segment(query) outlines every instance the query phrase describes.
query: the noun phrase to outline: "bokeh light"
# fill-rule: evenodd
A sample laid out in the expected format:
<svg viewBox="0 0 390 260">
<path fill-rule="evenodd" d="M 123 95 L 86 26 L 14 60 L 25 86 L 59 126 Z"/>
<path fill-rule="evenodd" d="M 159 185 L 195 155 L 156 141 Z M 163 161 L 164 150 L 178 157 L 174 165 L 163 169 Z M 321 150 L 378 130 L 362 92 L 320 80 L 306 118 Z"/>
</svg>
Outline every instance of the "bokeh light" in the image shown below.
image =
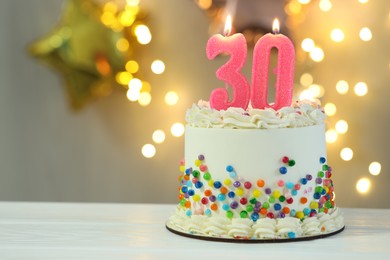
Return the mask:
<svg viewBox="0 0 390 260">
<path fill-rule="evenodd" d="M 312 75 L 308 73 L 303 73 L 305 74 L 302 74 L 300 78 L 300 82 L 302 86 L 308 86 L 312 84 L 313 82 L 313 77 Z"/>
<path fill-rule="evenodd" d="M 370 190 L 371 184 L 370 180 L 366 178 L 362 178 L 360 179 L 359 179 L 356 185 L 356 188 L 358 192 L 364 194 L 368 192 Z"/>
<path fill-rule="evenodd" d="M 166 138 L 165 132 L 162 130 L 158 130 L 160 129 L 156 130 L 155 130 L 152 135 L 152 138 L 154 142 L 159 144 L 164 142 L 165 140 L 165 136 Z"/>
<path fill-rule="evenodd" d="M 139 66 L 138 62 L 137 62 L 133 60 L 129 60 L 126 64 L 125 66 L 126 70 L 127 71 L 131 73 L 135 73 L 138 72 L 139 68 Z"/>
<path fill-rule="evenodd" d="M 348 82 L 344 81 L 345 80 L 341 80 L 336 83 L 336 91 L 340 94 L 346 94 L 348 92 L 349 86 Z"/>
<path fill-rule="evenodd" d="M 324 54 L 323 50 L 319 47 L 315 47 L 311 52 L 310 50 L 310 57 L 313 61 L 317 62 L 321 62 L 324 58 Z"/>
<path fill-rule="evenodd" d="M 371 174 L 375 176 L 380 174 L 381 170 L 381 165 L 380 163 L 375 161 L 376 162 L 372 162 L 369 166 L 369 170 L 370 174 Z"/>
<path fill-rule="evenodd" d="M 371 40 L 372 38 L 372 34 L 370 29 L 366 27 L 364 27 L 360 30 L 359 35 L 359 36 L 362 41 L 366 41 L 366 42 Z"/>
<path fill-rule="evenodd" d="M 327 144 L 328 143 L 334 143 L 336 142 L 338 137 L 338 133 L 334 130 L 332 129 L 328 129 L 330 130 L 327 130 L 325 134 Z"/>
<path fill-rule="evenodd" d="M 340 155 L 341 159 L 343 159 L 345 161 L 350 161 L 353 157 L 353 152 L 351 148 L 347 147 L 346 147 L 341 150 Z"/>
<path fill-rule="evenodd" d="M 156 60 L 152 62 L 151 67 L 152 72 L 156 74 L 162 74 L 165 70 L 165 65 L 163 61 L 159 60 Z"/>
<path fill-rule="evenodd" d="M 301 4 L 307 4 L 311 2 L 311 0 L 299 0 L 297 1 Z"/>
<path fill-rule="evenodd" d="M 364 4 L 368 2 L 368 0 L 358 0 L 358 2 Z"/>
<path fill-rule="evenodd" d="M 140 92 L 138 99 L 138 103 L 142 106 L 147 106 L 151 103 L 152 97 L 150 93 L 148 92 L 142 91 L 144 92 Z"/>
<path fill-rule="evenodd" d="M 367 94 L 368 90 L 366 83 L 362 82 L 359 82 L 355 85 L 354 90 L 355 94 L 358 96 L 363 96 Z"/>
<path fill-rule="evenodd" d="M 341 29 L 337 28 L 336 28 L 332 30 L 330 36 L 333 41 L 338 42 L 342 42 L 344 39 L 344 33 Z"/>
<path fill-rule="evenodd" d="M 320 10 L 326 12 L 330 11 L 332 7 L 332 4 L 330 0 L 320 0 L 319 5 Z"/>
<path fill-rule="evenodd" d="M 208 9 L 210 8 L 212 4 L 212 0 L 198 0 L 197 2 L 199 7 L 204 10 Z"/>
<path fill-rule="evenodd" d="M 120 51 L 122 52 L 126 52 L 129 48 L 129 44 L 128 40 L 124 38 L 121 38 L 117 40 L 116 44 L 116 48 Z"/>
<path fill-rule="evenodd" d="M 139 43 L 144 45 L 150 43 L 152 36 L 149 29 L 146 25 L 142 25 L 142 24 L 135 27 L 135 31 L 134 31 L 137 38 L 137 40 Z"/>
<path fill-rule="evenodd" d="M 176 105 L 179 99 L 179 98 L 178 94 L 174 91 L 170 91 L 166 93 L 165 98 L 165 103 L 168 105 L 172 106 Z"/>
<path fill-rule="evenodd" d="M 171 134 L 176 137 L 179 137 L 183 135 L 185 131 L 185 128 L 183 124 L 181 123 L 174 123 L 171 127 Z"/>
<path fill-rule="evenodd" d="M 302 41 L 301 45 L 302 49 L 306 52 L 311 52 L 315 47 L 315 42 L 310 38 L 306 38 Z"/>
<path fill-rule="evenodd" d="M 338 120 L 335 125 L 335 127 L 336 131 L 340 134 L 345 134 L 348 130 L 348 123 L 344 120 Z"/>
<path fill-rule="evenodd" d="M 328 102 L 330 103 L 326 103 L 324 106 L 324 110 L 326 115 L 328 116 L 332 116 L 336 114 L 337 110 L 336 106 L 335 105 L 335 104 Z"/>
<path fill-rule="evenodd" d="M 154 145 L 150 144 L 145 144 L 142 148 L 142 155 L 147 158 L 151 158 L 155 156 L 156 152 L 156 149 Z"/>
</svg>

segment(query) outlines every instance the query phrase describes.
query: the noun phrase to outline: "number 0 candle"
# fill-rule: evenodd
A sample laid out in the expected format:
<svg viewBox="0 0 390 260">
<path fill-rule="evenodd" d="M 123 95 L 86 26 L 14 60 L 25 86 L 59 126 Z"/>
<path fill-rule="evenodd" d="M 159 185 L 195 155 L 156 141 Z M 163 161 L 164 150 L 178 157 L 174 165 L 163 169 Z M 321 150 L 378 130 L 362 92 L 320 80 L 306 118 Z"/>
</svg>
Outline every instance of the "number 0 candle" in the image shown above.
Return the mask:
<svg viewBox="0 0 390 260">
<path fill-rule="evenodd" d="M 223 81 L 232 88 L 232 100 L 229 102 L 229 95 L 226 88 L 218 88 L 212 91 L 210 98 L 210 104 L 211 108 L 219 110 L 225 110 L 230 107 L 239 107 L 246 109 L 249 103 L 250 97 L 250 87 L 248 81 L 240 72 L 245 63 L 247 54 L 247 46 L 245 37 L 239 33 L 229 36 L 231 28 L 231 18 L 229 14 L 227 18 L 225 28 L 225 36 L 220 35 L 222 34 L 213 35 L 208 41 L 206 49 L 207 57 L 211 60 L 215 58 L 218 54 L 226 53 L 231 56 L 229 60 L 217 70 L 216 74 L 217 78 Z"/>
<path fill-rule="evenodd" d="M 259 39 L 254 48 L 252 74 L 252 84 L 251 103 L 253 108 L 263 109 L 266 107 L 271 107 L 276 110 L 286 106 L 290 106 L 292 101 L 295 57 L 295 50 L 293 44 L 289 38 L 279 33 L 279 23 L 276 18 L 273 25 L 273 34 L 269 33 Z M 278 49 L 277 68 L 276 67 L 275 101 L 271 106 L 267 101 L 268 93 L 268 81 L 270 58 L 272 48 Z"/>
</svg>

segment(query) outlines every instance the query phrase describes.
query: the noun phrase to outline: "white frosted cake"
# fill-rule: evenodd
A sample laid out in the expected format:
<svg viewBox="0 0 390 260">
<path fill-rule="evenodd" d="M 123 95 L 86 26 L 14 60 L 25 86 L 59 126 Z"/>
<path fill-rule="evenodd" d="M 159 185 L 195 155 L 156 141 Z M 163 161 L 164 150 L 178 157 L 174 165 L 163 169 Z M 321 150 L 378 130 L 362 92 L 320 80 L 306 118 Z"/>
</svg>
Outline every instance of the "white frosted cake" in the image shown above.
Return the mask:
<svg viewBox="0 0 390 260">
<path fill-rule="evenodd" d="M 226 110 L 215 110 L 210 108 L 208 102 L 200 101 L 187 111 L 186 118 L 187 123 L 185 137 L 185 162 L 182 161 L 179 192 L 179 205 L 166 224 L 168 228 L 179 233 L 209 238 L 247 239 L 254 240 L 269 240 L 307 238 L 331 234 L 343 229 L 344 225 L 342 215 L 334 202 L 334 188 L 332 180 L 332 170 L 326 159 L 324 112 L 317 103 L 306 101 L 295 102 L 291 106 L 282 108 L 277 111 L 271 108 L 259 109 L 230 107 Z"/>
</svg>

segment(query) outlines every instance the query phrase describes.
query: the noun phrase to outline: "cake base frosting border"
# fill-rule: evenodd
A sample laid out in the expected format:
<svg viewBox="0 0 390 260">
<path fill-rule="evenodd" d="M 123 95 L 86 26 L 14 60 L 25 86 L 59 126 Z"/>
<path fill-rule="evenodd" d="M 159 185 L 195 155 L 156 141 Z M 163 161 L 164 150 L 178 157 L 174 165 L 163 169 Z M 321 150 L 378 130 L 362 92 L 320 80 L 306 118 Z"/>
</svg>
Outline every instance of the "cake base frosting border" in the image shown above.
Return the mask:
<svg viewBox="0 0 390 260">
<path fill-rule="evenodd" d="M 166 229 L 175 234 L 178 235 L 189 238 L 201 240 L 220 242 L 239 243 L 280 243 L 291 242 L 306 241 L 325 238 L 331 236 L 338 234 L 345 230 L 345 225 L 338 229 L 327 233 L 323 233 L 315 235 L 307 235 L 299 237 L 293 238 L 242 238 L 244 239 L 229 237 L 219 237 L 207 235 L 197 234 L 190 233 L 172 225 L 168 219 L 165 224 Z"/>
</svg>

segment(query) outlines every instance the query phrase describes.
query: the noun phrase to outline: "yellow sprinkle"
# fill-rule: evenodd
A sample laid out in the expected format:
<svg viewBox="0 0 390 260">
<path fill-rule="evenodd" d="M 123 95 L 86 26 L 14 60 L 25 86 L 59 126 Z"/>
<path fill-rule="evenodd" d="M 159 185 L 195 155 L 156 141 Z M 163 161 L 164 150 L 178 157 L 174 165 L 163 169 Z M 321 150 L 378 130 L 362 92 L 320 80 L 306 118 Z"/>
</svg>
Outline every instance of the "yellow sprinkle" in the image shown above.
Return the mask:
<svg viewBox="0 0 390 260">
<path fill-rule="evenodd" d="M 238 196 L 242 196 L 244 194 L 244 190 L 241 188 L 237 188 L 236 193 Z"/>
<path fill-rule="evenodd" d="M 327 195 L 329 192 L 329 188 L 325 186 L 324 188 L 326 192 Z"/>
<path fill-rule="evenodd" d="M 185 166 L 181 165 L 183 166 L 180 166 L 179 171 L 180 169 L 180 172 L 184 173 L 185 169 Z"/>
<path fill-rule="evenodd" d="M 260 190 L 255 189 L 252 194 L 253 194 L 253 196 L 257 198 L 258 197 L 260 197 L 262 193 L 261 192 Z"/>
<path fill-rule="evenodd" d="M 202 163 L 202 161 L 198 159 L 196 161 L 195 159 L 195 164 L 198 168 Z"/>
<path fill-rule="evenodd" d="M 318 209 L 318 205 L 319 207 L 318 202 L 314 201 L 313 201 L 310 203 L 310 208 L 313 209 Z"/>
<path fill-rule="evenodd" d="M 304 213 L 302 211 L 298 211 L 297 213 L 296 211 L 296 217 L 300 219 L 304 218 Z"/>
<path fill-rule="evenodd" d="M 230 185 L 231 184 L 231 180 L 227 178 L 227 179 L 224 180 L 224 184 L 226 185 Z"/>
<path fill-rule="evenodd" d="M 279 190 L 274 190 L 273 192 L 273 196 L 276 200 L 277 199 L 281 196 L 281 194 Z"/>
<path fill-rule="evenodd" d="M 214 181 L 213 180 L 209 180 L 208 183 L 208 184 L 210 187 L 214 187 Z"/>
<path fill-rule="evenodd" d="M 193 201 L 196 202 L 200 201 L 200 196 L 197 194 L 196 193 L 193 197 Z"/>
</svg>

